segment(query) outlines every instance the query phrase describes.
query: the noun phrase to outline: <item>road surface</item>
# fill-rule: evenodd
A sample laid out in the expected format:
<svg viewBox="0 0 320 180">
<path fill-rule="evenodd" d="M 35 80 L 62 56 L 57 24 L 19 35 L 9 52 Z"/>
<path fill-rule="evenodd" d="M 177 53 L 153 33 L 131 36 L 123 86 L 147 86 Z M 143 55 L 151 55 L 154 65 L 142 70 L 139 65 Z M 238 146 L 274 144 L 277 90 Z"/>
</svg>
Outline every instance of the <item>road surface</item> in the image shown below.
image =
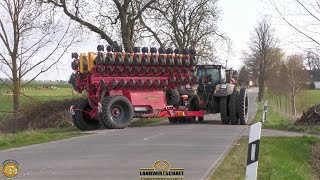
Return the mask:
<svg viewBox="0 0 320 180">
<path fill-rule="evenodd" d="M 123 130 L 102 130 L 95 134 L 81 137 L 29 146 L 8 150 L 0 151 L 0 161 L 2 162 L 7 159 L 15 159 L 20 165 L 20 170 L 18 179 L 29 180 L 41 180 L 45 179 L 50 180 L 93 180 L 97 179 L 106 180 L 116 180 L 139 179 L 139 168 L 151 168 L 153 164 L 156 160 L 167 160 L 173 168 L 185 168 L 184 177 L 185 180 L 194 180 L 205 179 L 211 171 L 235 141 L 245 130 L 247 126 L 233 125 L 221 125 L 219 119 L 219 115 L 204 117 L 208 120 L 203 123 L 176 125 L 171 125 L 167 122 L 164 122 L 149 126 L 128 128 Z M 249 115 L 250 119 L 255 113 L 257 108 L 254 100 L 257 95 L 257 89 L 249 89 L 249 95 L 250 107 Z M 5 179 L 1 175 L 0 179 Z"/>
</svg>

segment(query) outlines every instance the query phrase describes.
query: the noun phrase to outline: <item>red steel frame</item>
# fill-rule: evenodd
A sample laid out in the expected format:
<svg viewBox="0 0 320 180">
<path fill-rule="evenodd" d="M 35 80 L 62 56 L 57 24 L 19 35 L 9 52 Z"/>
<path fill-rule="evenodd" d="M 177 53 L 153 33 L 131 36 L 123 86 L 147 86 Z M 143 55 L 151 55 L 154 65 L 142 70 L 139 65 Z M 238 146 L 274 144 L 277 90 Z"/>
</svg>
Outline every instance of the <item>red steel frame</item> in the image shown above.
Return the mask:
<svg viewBox="0 0 320 180">
<path fill-rule="evenodd" d="M 127 74 L 122 70 L 127 67 L 132 68 L 136 67 L 143 68 L 146 66 L 109 66 L 113 68 L 112 73 L 105 70 L 107 66 L 103 65 L 95 65 L 90 73 L 86 74 L 80 74 L 78 69 L 74 72 L 78 74 L 77 79 L 77 86 L 81 88 L 77 90 L 80 94 L 86 89 L 88 98 L 92 111 L 86 113 L 90 114 L 91 119 L 97 119 L 97 112 L 101 110 L 101 106 L 102 98 L 106 96 L 121 95 L 125 96 L 132 104 L 133 108 L 140 107 L 148 108 L 150 110 L 145 114 L 139 115 L 135 117 L 153 118 L 164 117 L 193 117 L 198 116 L 203 117 L 205 113 L 203 110 L 197 111 L 189 111 L 184 105 L 177 108 L 165 105 L 166 101 L 164 90 L 167 88 L 173 88 L 179 85 L 184 85 L 188 84 L 192 85 L 197 82 L 197 78 L 191 75 L 190 71 L 194 71 L 195 67 L 191 66 L 183 67 L 165 66 L 161 67 L 151 66 L 147 66 L 148 68 L 152 68 L 163 69 L 162 73 L 149 74 L 141 70 L 138 74 L 131 73 Z M 173 79 L 177 79 L 182 78 L 183 80 L 179 82 L 170 80 Z M 125 87 L 121 87 L 121 83 L 127 84 Z M 188 82 L 184 80 L 188 78 L 192 80 Z M 160 86 L 153 83 L 160 82 Z M 129 55 L 124 53 L 123 58 Z M 140 58 L 144 54 L 139 54 Z M 139 82 L 143 86 L 139 87 Z M 130 81 L 134 83 L 130 85 Z M 174 72 L 169 73 L 170 70 Z"/>
</svg>

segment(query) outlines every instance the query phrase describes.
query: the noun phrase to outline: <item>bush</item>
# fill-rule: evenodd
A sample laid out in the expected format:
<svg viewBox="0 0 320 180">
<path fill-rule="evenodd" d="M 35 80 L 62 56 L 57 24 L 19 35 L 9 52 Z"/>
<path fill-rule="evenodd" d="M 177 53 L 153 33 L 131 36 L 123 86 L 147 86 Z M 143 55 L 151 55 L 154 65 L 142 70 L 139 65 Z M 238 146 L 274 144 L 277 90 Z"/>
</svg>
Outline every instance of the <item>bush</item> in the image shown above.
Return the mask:
<svg viewBox="0 0 320 180">
<path fill-rule="evenodd" d="M 14 119 L 12 118 L 4 120 L 0 123 L 0 132 L 5 133 L 11 133 L 18 132 L 30 129 L 60 128 L 63 127 L 73 126 L 72 120 L 70 115 L 68 111 L 71 105 L 80 100 L 78 99 L 70 99 L 50 101 L 41 102 L 37 102 L 33 101 L 29 103 L 25 106 L 21 108 L 20 115 L 18 118 Z"/>
<path fill-rule="evenodd" d="M 309 85 L 309 89 L 312 90 L 316 89 L 315 88 L 315 83 L 313 82 L 312 81 Z"/>
</svg>

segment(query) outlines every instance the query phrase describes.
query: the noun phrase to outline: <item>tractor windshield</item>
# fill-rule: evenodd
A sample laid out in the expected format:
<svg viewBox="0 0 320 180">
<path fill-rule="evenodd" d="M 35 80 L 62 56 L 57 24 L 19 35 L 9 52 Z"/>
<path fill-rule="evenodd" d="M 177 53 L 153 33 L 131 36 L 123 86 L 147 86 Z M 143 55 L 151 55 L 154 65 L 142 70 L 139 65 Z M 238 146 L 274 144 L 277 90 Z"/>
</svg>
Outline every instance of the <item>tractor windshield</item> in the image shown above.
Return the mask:
<svg viewBox="0 0 320 180">
<path fill-rule="evenodd" d="M 199 68 L 197 71 L 197 76 L 199 79 L 201 83 L 208 83 L 210 82 L 212 84 L 219 83 L 220 81 L 220 74 L 219 69 L 209 68 Z"/>
</svg>

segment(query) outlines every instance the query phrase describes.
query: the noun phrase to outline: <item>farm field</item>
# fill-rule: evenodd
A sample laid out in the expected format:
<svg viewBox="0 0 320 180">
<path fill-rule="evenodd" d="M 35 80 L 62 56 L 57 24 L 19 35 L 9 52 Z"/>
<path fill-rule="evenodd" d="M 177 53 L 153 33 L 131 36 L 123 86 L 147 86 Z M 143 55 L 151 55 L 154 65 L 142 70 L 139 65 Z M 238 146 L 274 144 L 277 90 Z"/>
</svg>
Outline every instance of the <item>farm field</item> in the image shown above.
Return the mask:
<svg viewBox="0 0 320 180">
<path fill-rule="evenodd" d="M 310 107 L 315 105 L 320 104 L 320 90 L 303 90 L 296 98 L 296 103 L 297 113 L 301 113 Z M 280 110 L 284 112 L 290 112 L 290 99 L 289 99 L 286 97 L 281 95 L 277 95 L 266 91 L 265 95 L 265 99 L 267 99 L 272 105 L 276 107 Z"/>
<path fill-rule="evenodd" d="M 64 99 L 82 96 L 82 94 L 79 94 L 72 89 L 71 85 L 70 85 L 66 83 L 33 83 L 22 89 L 22 95 L 20 96 L 21 100 L 21 105 L 23 106 L 33 101 L 46 101 Z M 13 108 L 12 95 L 9 88 L 3 84 L 0 84 L 0 111 L 11 111 Z M 51 86 L 55 88 L 45 88 Z"/>
</svg>

